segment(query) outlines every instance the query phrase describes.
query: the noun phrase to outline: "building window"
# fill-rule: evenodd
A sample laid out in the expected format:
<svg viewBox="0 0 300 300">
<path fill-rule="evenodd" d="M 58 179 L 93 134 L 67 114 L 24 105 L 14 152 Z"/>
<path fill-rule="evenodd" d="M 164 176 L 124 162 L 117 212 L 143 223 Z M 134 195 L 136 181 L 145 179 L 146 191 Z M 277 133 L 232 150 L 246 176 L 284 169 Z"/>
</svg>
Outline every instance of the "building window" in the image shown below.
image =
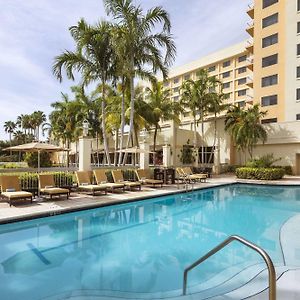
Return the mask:
<svg viewBox="0 0 300 300">
<path fill-rule="evenodd" d="M 245 101 L 241 101 L 237 103 L 238 107 L 242 108 L 245 107 Z"/>
<path fill-rule="evenodd" d="M 208 68 L 208 72 L 212 72 L 216 70 L 216 66 L 211 66 Z"/>
<path fill-rule="evenodd" d="M 200 163 L 210 163 L 213 164 L 214 162 L 214 147 L 200 147 L 198 152 L 199 162 Z M 203 157 L 203 162 L 202 161 L 202 155 Z M 202 154 L 203 152 L 203 155 Z"/>
<path fill-rule="evenodd" d="M 297 44 L 297 54 L 299 57 L 300 53 L 300 44 Z"/>
<path fill-rule="evenodd" d="M 230 71 L 223 73 L 222 76 L 224 78 L 230 77 Z"/>
<path fill-rule="evenodd" d="M 246 72 L 247 70 L 247 68 L 246 67 L 242 67 L 238 69 L 238 74 L 241 74 Z"/>
<path fill-rule="evenodd" d="M 177 84 L 179 82 L 179 78 L 175 78 L 173 81 L 174 84 Z"/>
<path fill-rule="evenodd" d="M 231 63 L 229 59 L 227 62 L 226 60 L 223 64 L 223 68 L 225 68 L 231 65 L 229 64 Z"/>
<path fill-rule="evenodd" d="M 300 114 L 296 114 L 296 120 L 300 121 Z"/>
<path fill-rule="evenodd" d="M 263 9 L 276 3 L 278 3 L 278 0 L 263 0 Z"/>
<path fill-rule="evenodd" d="M 261 98 L 261 106 L 267 106 L 276 105 L 278 100 L 278 96 L 276 95 L 269 95 L 271 96 L 266 96 Z"/>
<path fill-rule="evenodd" d="M 278 76 L 277 74 L 275 75 L 264 77 L 262 78 L 261 82 L 261 86 L 264 87 L 268 86 L 275 85 L 278 83 Z"/>
<path fill-rule="evenodd" d="M 172 99 L 176 102 L 179 100 L 179 96 L 176 96 Z"/>
<path fill-rule="evenodd" d="M 300 22 L 297 22 L 297 32 L 299 35 L 300 31 Z"/>
<path fill-rule="evenodd" d="M 227 83 L 223 83 L 223 87 L 224 89 L 229 88 L 230 88 L 230 82 L 225 82 Z"/>
<path fill-rule="evenodd" d="M 300 0 L 297 0 L 297 11 L 300 11 Z"/>
<path fill-rule="evenodd" d="M 238 85 L 241 85 L 246 83 L 247 79 L 246 78 L 242 78 L 238 80 Z"/>
<path fill-rule="evenodd" d="M 239 90 L 238 93 L 239 98 L 241 96 L 242 96 L 246 95 L 246 91 L 248 90 L 244 89 L 243 90 Z"/>
<path fill-rule="evenodd" d="M 278 33 L 271 35 L 266 37 L 262 39 L 262 47 L 264 48 L 272 45 L 278 43 Z"/>
<path fill-rule="evenodd" d="M 266 67 L 273 65 L 278 63 L 278 54 L 276 54 L 262 58 L 262 66 L 263 68 Z"/>
<path fill-rule="evenodd" d="M 297 69 L 296 74 L 297 72 L 297 78 L 300 78 L 300 66 L 298 66 Z"/>
<path fill-rule="evenodd" d="M 247 55 L 242 55 L 244 56 L 240 56 L 238 59 L 239 64 L 241 62 L 246 61 L 247 57 Z"/>
<path fill-rule="evenodd" d="M 271 118 L 269 119 L 265 119 L 261 120 L 262 125 L 263 124 L 276 123 L 277 123 L 277 118 Z"/>
<path fill-rule="evenodd" d="M 177 87 L 173 89 L 173 93 L 178 93 L 179 89 L 179 87 Z"/>
<path fill-rule="evenodd" d="M 297 88 L 296 93 L 296 99 L 299 100 L 300 100 L 300 88 Z"/>
<path fill-rule="evenodd" d="M 264 28 L 272 25 L 278 22 L 278 13 L 276 13 L 272 15 L 267 17 L 262 20 L 262 28 Z"/>
<path fill-rule="evenodd" d="M 190 78 L 190 74 L 186 74 L 185 76 L 184 74 L 184 80 L 189 80 Z"/>
<path fill-rule="evenodd" d="M 169 86 L 169 82 L 167 81 L 164 82 L 164 87 L 168 87 Z"/>
</svg>

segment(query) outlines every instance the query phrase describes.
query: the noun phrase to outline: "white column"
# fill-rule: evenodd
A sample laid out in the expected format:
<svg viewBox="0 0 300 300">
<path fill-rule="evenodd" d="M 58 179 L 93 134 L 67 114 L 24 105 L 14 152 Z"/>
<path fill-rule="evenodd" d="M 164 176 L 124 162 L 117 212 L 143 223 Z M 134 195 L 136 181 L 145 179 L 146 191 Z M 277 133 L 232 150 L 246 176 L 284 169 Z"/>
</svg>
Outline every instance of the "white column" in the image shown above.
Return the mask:
<svg viewBox="0 0 300 300">
<path fill-rule="evenodd" d="M 145 150 L 145 153 L 140 153 L 140 168 L 143 169 L 148 169 L 149 167 L 149 144 L 145 141 L 144 141 L 140 143 L 140 148 L 141 150 Z"/>
<path fill-rule="evenodd" d="M 170 145 L 167 145 L 163 146 L 163 166 L 166 167 L 170 167 L 171 165 L 171 149 Z"/>
<path fill-rule="evenodd" d="M 82 137 L 80 138 L 79 139 L 79 171 L 90 171 L 91 169 L 91 147 L 92 139 L 91 139 L 88 137 Z"/>
</svg>

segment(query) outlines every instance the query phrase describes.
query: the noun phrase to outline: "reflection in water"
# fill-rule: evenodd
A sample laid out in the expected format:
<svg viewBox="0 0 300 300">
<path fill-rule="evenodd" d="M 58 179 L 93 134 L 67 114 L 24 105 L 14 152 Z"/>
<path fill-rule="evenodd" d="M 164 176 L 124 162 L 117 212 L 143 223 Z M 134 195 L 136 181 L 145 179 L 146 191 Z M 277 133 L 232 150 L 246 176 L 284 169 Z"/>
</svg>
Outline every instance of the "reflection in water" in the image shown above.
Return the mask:
<svg viewBox="0 0 300 300">
<path fill-rule="evenodd" d="M 279 229 L 286 220 L 299 212 L 299 188 L 253 187 L 237 185 L 156 199 L 86 211 L 14 224 L 0 226 L 0 287 L 5 299 L 38 299 L 55 294 L 77 290 L 98 290 L 132 292 L 158 292 L 178 289 L 182 288 L 182 276 L 184 268 L 232 234 L 238 234 L 263 247 L 277 264 L 282 264 L 282 255 L 279 240 Z M 256 253 L 237 243 L 233 243 L 189 274 L 189 285 L 206 290 L 219 284 L 222 292 L 236 287 L 249 279 L 249 274 L 255 274 L 264 267 L 260 258 Z M 237 281 L 224 282 L 247 267 L 247 274 Z"/>
</svg>

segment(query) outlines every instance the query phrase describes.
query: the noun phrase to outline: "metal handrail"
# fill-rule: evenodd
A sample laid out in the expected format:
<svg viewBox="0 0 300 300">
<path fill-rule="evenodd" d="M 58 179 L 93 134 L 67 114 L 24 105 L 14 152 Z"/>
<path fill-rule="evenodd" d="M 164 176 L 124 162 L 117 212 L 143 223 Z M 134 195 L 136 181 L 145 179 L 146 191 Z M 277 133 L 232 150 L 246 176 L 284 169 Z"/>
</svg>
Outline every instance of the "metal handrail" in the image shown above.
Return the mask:
<svg viewBox="0 0 300 300">
<path fill-rule="evenodd" d="M 188 272 L 200 264 L 219 251 L 232 242 L 237 241 L 243 244 L 257 252 L 264 260 L 266 264 L 268 269 L 269 285 L 269 300 L 276 300 L 276 274 L 275 270 L 274 265 L 270 257 L 265 250 L 245 239 L 236 235 L 234 235 L 229 237 L 202 257 L 189 266 L 184 270 L 183 287 L 183 295 L 186 295 L 187 285 L 187 278 Z"/>
</svg>

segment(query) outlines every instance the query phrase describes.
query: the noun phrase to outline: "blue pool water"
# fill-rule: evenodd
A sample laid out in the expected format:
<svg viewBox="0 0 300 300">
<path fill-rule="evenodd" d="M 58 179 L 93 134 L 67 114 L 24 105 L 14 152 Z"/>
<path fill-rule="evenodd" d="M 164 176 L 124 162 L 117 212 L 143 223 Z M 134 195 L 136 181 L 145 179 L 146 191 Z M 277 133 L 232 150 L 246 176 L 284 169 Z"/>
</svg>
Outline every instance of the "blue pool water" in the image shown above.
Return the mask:
<svg viewBox="0 0 300 300">
<path fill-rule="evenodd" d="M 0 226 L 0 288 L 2 300 L 11 300 L 62 299 L 75 292 L 90 295 L 121 295 L 125 298 L 155 298 L 158 294 L 162 297 L 181 294 L 183 269 L 232 234 L 240 235 L 264 248 L 270 255 L 276 265 L 281 267 L 285 262 L 280 241 L 280 229 L 290 218 L 300 213 L 300 187 L 276 187 L 237 185 L 231 185 L 184 194 L 180 194 L 131 203 L 84 211 Z M 265 268 L 260 257 L 252 251 L 237 243 L 233 243 L 190 273 L 188 283 L 190 292 L 205 291 L 208 296 L 218 295 L 239 287 Z M 289 263 L 300 267 L 300 258 L 295 257 L 289 258 Z"/>
</svg>

